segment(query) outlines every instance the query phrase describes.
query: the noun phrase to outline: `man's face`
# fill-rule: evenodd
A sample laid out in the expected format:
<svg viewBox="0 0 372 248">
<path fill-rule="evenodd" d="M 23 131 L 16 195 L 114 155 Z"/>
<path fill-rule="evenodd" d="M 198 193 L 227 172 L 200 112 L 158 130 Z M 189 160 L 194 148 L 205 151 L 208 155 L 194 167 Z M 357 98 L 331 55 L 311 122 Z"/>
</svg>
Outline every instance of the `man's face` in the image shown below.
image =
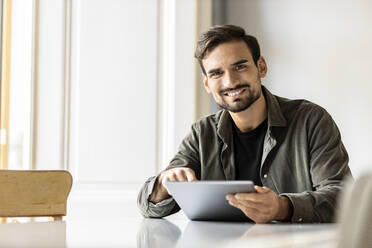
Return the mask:
<svg viewBox="0 0 372 248">
<path fill-rule="evenodd" d="M 203 81 L 207 92 L 212 94 L 217 104 L 222 108 L 235 113 L 243 111 L 251 106 L 262 94 L 261 85 L 261 78 L 265 76 L 267 71 L 265 61 L 262 56 L 258 61 L 258 66 L 255 65 L 250 51 L 244 41 L 230 41 L 232 42 L 223 43 L 212 49 L 202 61 L 207 75 L 203 75 Z"/>
</svg>

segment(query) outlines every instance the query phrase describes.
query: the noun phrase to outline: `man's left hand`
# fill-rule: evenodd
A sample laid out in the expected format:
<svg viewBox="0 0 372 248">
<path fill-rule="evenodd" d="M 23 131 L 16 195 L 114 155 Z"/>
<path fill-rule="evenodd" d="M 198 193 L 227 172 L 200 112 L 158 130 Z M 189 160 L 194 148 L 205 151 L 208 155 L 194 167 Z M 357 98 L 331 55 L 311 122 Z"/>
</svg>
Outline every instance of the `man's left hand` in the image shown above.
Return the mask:
<svg viewBox="0 0 372 248">
<path fill-rule="evenodd" d="M 265 223 L 269 222 L 273 220 L 288 220 L 291 216 L 292 210 L 292 206 L 290 201 L 287 197 L 278 195 L 273 191 L 266 187 L 255 186 L 257 193 L 244 193 L 230 194 L 226 195 L 226 199 L 228 200 L 230 205 L 240 209 L 244 214 L 252 220 L 257 223 Z"/>
</svg>

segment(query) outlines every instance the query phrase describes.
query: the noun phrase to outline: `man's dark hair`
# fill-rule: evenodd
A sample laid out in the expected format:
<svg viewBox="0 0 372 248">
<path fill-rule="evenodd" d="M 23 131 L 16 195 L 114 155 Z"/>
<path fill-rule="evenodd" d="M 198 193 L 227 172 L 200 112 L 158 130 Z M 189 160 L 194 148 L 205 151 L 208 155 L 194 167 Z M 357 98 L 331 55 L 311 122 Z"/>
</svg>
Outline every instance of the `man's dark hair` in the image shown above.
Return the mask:
<svg viewBox="0 0 372 248">
<path fill-rule="evenodd" d="M 203 33 L 198 41 L 197 46 L 195 53 L 195 57 L 198 61 L 204 74 L 206 74 L 202 61 L 209 51 L 221 44 L 224 43 L 237 40 L 237 41 L 241 40 L 245 42 L 251 53 L 255 64 L 257 67 L 257 62 L 260 57 L 260 48 L 257 39 L 253 36 L 246 34 L 244 29 L 240 27 L 232 25 L 217 25 L 209 28 L 207 31 Z"/>
</svg>

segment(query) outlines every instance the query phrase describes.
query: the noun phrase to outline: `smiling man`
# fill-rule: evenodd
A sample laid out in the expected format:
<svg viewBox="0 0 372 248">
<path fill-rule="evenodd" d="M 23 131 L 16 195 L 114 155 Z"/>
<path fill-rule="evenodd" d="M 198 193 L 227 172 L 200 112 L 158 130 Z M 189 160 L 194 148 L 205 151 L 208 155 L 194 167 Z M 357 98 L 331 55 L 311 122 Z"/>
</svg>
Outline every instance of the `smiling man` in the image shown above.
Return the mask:
<svg viewBox="0 0 372 248">
<path fill-rule="evenodd" d="M 305 100 L 290 100 L 273 95 L 261 83 L 267 72 L 267 65 L 260 53 L 259 45 L 255 37 L 246 34 L 242 28 L 230 25 L 212 27 L 201 36 L 195 53 L 203 72 L 203 82 L 206 90 L 223 110 L 200 120 L 193 125 L 191 131 L 181 144 L 179 150 L 166 169 L 158 175 L 148 179 L 139 193 L 138 204 L 142 214 L 146 217 L 163 217 L 177 212 L 180 208 L 164 186 L 164 181 L 225 180 L 250 180 L 254 182 L 257 193 L 243 193 L 225 196 L 227 201 L 256 223 L 266 223 L 274 220 L 296 222 L 330 222 L 334 220 L 338 197 L 344 178 L 351 175 L 348 165 L 348 155 L 341 141 L 339 130 L 329 114 L 322 107 Z"/>
</svg>

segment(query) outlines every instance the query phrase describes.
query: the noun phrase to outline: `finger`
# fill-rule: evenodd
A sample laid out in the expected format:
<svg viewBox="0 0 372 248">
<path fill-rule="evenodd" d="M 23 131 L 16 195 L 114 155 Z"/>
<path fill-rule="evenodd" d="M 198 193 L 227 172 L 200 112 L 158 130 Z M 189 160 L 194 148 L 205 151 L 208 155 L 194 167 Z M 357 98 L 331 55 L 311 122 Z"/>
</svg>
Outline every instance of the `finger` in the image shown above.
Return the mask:
<svg viewBox="0 0 372 248">
<path fill-rule="evenodd" d="M 247 208 L 255 209 L 255 210 L 259 211 L 265 206 L 261 203 L 259 203 L 250 201 L 242 200 L 238 200 L 235 198 L 234 198 L 230 200 L 229 201 L 234 204 L 238 204 Z"/>
<path fill-rule="evenodd" d="M 165 175 L 164 176 L 162 180 L 162 185 L 166 190 L 169 195 L 172 195 L 168 188 L 166 187 L 166 183 L 164 182 L 172 182 L 177 181 L 176 175 L 172 172 L 173 173 L 168 173 Z"/>
<path fill-rule="evenodd" d="M 267 215 L 267 214 L 262 213 L 261 211 L 254 208 L 247 207 L 243 205 L 240 203 L 231 203 L 231 205 L 241 210 L 245 215 L 256 223 L 266 223 L 271 220 L 270 219 Z"/>
<path fill-rule="evenodd" d="M 166 181 L 177 181 L 176 175 L 174 173 L 170 173 L 166 175 L 165 178 Z"/>
<path fill-rule="evenodd" d="M 230 201 L 231 200 L 235 197 L 234 196 L 233 194 L 227 194 L 226 196 L 226 200 Z"/>
<path fill-rule="evenodd" d="M 238 202 L 234 202 L 230 201 L 229 203 L 230 205 L 239 209 L 249 218 L 253 218 L 251 217 L 258 215 L 258 211 L 256 209 L 244 206 L 244 205 Z"/>
<path fill-rule="evenodd" d="M 177 179 L 177 181 L 187 181 L 187 177 L 185 171 L 181 169 L 179 171 L 178 169 L 175 173 L 175 175 Z"/>
<path fill-rule="evenodd" d="M 267 187 L 266 186 L 262 187 L 259 186 L 255 186 L 255 191 L 256 189 L 257 193 L 266 193 L 271 191 L 272 190 Z"/>
<path fill-rule="evenodd" d="M 235 198 L 239 200 L 244 200 L 254 202 L 261 202 L 261 198 L 263 197 L 257 193 L 238 193 L 234 195 L 234 199 Z"/>
<path fill-rule="evenodd" d="M 166 186 L 166 182 L 170 181 L 168 179 L 168 177 L 164 176 L 161 181 L 161 186 L 164 187 L 164 188 L 170 196 L 171 194 L 167 187 Z"/>
<path fill-rule="evenodd" d="M 173 195 L 171 193 L 165 184 L 162 184 L 162 185 L 169 195 Z"/>
<path fill-rule="evenodd" d="M 195 172 L 191 169 L 187 169 L 183 171 L 185 172 L 187 179 L 187 181 L 196 181 L 197 179 L 195 175 Z"/>
</svg>

